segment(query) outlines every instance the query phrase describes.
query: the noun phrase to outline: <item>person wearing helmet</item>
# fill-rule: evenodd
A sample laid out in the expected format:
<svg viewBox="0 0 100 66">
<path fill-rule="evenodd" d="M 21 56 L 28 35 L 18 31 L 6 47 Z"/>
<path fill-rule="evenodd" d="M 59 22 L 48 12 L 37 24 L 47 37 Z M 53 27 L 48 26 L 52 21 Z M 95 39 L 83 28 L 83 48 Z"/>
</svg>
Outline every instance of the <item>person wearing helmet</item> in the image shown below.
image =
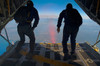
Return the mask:
<svg viewBox="0 0 100 66">
<path fill-rule="evenodd" d="M 64 56 L 63 60 L 67 60 L 74 57 L 75 59 L 76 57 L 75 52 L 76 42 L 76 38 L 79 28 L 79 27 L 82 23 L 82 17 L 81 16 L 76 9 L 74 9 L 71 3 L 68 3 L 65 10 L 63 10 L 60 14 L 58 19 L 57 30 L 58 34 L 60 31 L 60 29 L 63 18 L 64 18 L 64 23 L 63 36 L 62 43 Z M 71 44 L 71 56 L 69 53 L 67 46 L 67 42 L 69 38 L 70 36 Z"/>
<path fill-rule="evenodd" d="M 33 53 L 34 50 L 34 45 L 35 45 L 35 35 L 34 35 L 34 29 L 36 28 L 39 22 L 39 15 L 38 15 L 38 12 L 37 9 L 34 7 L 34 5 L 32 1 L 29 1 L 27 2 L 27 6 L 23 6 L 21 8 L 19 8 L 20 10 L 17 11 L 20 11 L 20 14 L 21 14 L 21 12 L 23 12 L 22 15 L 18 16 L 18 17 L 15 17 L 16 19 L 15 21 L 17 21 L 18 24 L 17 29 L 20 38 L 20 40 L 17 47 L 16 47 L 16 50 L 18 52 L 21 48 L 25 41 L 25 35 L 27 35 L 29 37 L 30 40 L 30 46 L 29 46 L 30 47 L 30 50 L 29 53 Z M 31 24 L 34 18 L 34 22 L 33 25 L 31 26 Z M 20 17 L 18 21 L 17 18 Z M 20 16 L 22 16 L 21 18 Z M 22 10 L 22 11 L 21 10 Z M 23 16 L 22 15 L 23 15 Z"/>
</svg>

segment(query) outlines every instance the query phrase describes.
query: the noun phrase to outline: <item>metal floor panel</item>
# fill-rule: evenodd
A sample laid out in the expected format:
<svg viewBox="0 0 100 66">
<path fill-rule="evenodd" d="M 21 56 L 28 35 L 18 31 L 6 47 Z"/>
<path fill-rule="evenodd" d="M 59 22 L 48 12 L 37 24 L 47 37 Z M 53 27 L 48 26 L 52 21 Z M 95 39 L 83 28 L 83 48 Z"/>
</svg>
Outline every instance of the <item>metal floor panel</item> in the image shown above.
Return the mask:
<svg viewBox="0 0 100 66">
<path fill-rule="evenodd" d="M 9 63 L 9 66 L 55 66 L 52 64 L 53 62 L 51 64 L 49 63 L 45 63 L 50 61 L 51 63 L 50 59 L 51 60 L 58 63 L 59 62 L 60 62 L 64 63 L 69 64 L 67 61 L 63 61 L 63 57 L 64 55 L 62 51 L 63 49 L 61 43 L 51 44 L 53 43 L 36 43 L 34 51 L 35 55 L 43 57 L 43 58 L 48 60 L 49 61 L 42 62 L 32 59 L 31 60 L 26 57 L 27 56 L 22 55 L 19 53 L 14 53 L 8 57 L 5 61 L 1 66 L 7 66 Z M 91 47 L 84 43 L 85 44 L 77 44 L 76 49 L 77 60 L 73 60 L 73 63 L 69 63 L 77 66 L 96 66 L 100 65 L 100 61 L 99 61 L 100 59 L 94 59 L 94 55 L 91 53 L 89 52 L 95 52 L 93 51 L 88 51 L 92 49 Z M 22 50 L 26 48 L 28 48 L 27 50 L 29 50 L 29 44 L 27 42 L 22 48 Z M 71 50 L 70 48 L 70 44 L 68 44 L 68 49 Z M 39 59 L 42 61 L 40 58 Z"/>
</svg>

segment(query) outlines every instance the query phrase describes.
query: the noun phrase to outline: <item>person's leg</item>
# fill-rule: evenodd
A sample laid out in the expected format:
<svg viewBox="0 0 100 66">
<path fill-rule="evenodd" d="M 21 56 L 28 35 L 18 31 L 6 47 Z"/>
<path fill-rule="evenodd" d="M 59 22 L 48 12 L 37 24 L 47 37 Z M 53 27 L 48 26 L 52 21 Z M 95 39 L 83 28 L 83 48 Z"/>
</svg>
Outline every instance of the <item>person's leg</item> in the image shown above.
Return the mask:
<svg viewBox="0 0 100 66">
<path fill-rule="evenodd" d="M 70 37 L 71 41 L 71 54 L 74 54 L 75 53 L 76 43 L 76 37 L 78 32 L 78 28 L 75 29 L 74 28 L 71 34 L 71 39 Z"/>
<path fill-rule="evenodd" d="M 67 42 L 70 35 L 70 32 L 68 28 L 64 28 L 63 34 L 63 38 L 62 43 L 64 56 L 63 59 L 65 61 L 69 59 L 70 59 L 70 57 L 67 46 Z"/>
<path fill-rule="evenodd" d="M 30 41 L 30 52 L 33 52 L 34 50 L 35 43 L 35 39 L 34 32 L 29 33 L 32 35 L 29 35 Z"/>
<path fill-rule="evenodd" d="M 64 26 L 63 33 L 63 37 L 62 41 L 63 51 L 64 54 L 68 54 L 67 42 L 69 38 L 70 34 L 70 28 L 71 27 L 67 26 L 68 27 Z"/>
<path fill-rule="evenodd" d="M 63 48 L 63 52 L 64 54 L 68 54 L 67 42 L 69 37 L 69 34 L 66 34 L 64 31 L 63 35 L 62 44 Z"/>
<path fill-rule="evenodd" d="M 25 41 L 25 35 L 21 29 L 21 27 L 18 27 L 18 31 L 17 29 L 20 39 L 20 42 L 19 40 L 18 44 L 16 48 L 15 47 L 16 51 L 19 51 L 24 43 Z"/>
<path fill-rule="evenodd" d="M 29 38 L 30 40 L 30 51 L 32 54 L 34 50 L 35 40 L 35 36 L 33 31 L 30 27 L 28 31 L 26 34 Z"/>
</svg>

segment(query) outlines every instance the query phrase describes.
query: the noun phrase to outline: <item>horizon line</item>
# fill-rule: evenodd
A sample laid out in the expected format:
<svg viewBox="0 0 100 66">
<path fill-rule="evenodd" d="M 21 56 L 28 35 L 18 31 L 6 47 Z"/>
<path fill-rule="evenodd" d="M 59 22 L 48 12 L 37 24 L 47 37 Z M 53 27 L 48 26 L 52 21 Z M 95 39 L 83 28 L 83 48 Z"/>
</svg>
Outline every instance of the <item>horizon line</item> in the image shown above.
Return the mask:
<svg viewBox="0 0 100 66">
<path fill-rule="evenodd" d="M 56 15 L 40 15 L 40 18 L 58 18 L 60 16 Z M 87 16 L 82 16 L 83 19 L 91 19 Z"/>
</svg>

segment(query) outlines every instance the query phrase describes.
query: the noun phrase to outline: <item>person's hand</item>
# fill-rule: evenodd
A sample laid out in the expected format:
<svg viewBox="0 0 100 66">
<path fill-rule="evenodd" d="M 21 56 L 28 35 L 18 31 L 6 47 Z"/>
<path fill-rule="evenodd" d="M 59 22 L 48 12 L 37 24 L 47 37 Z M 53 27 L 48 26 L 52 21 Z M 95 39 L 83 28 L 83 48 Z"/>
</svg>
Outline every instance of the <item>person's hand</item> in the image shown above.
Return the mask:
<svg viewBox="0 0 100 66">
<path fill-rule="evenodd" d="M 60 32 L 60 28 L 57 28 L 57 32 L 59 33 Z"/>
<path fill-rule="evenodd" d="M 16 23 L 20 23 L 19 22 L 15 20 Z"/>
<path fill-rule="evenodd" d="M 17 20 L 16 23 L 19 23 Z"/>
<path fill-rule="evenodd" d="M 35 28 L 33 26 L 32 28 L 33 32 Z"/>
</svg>

